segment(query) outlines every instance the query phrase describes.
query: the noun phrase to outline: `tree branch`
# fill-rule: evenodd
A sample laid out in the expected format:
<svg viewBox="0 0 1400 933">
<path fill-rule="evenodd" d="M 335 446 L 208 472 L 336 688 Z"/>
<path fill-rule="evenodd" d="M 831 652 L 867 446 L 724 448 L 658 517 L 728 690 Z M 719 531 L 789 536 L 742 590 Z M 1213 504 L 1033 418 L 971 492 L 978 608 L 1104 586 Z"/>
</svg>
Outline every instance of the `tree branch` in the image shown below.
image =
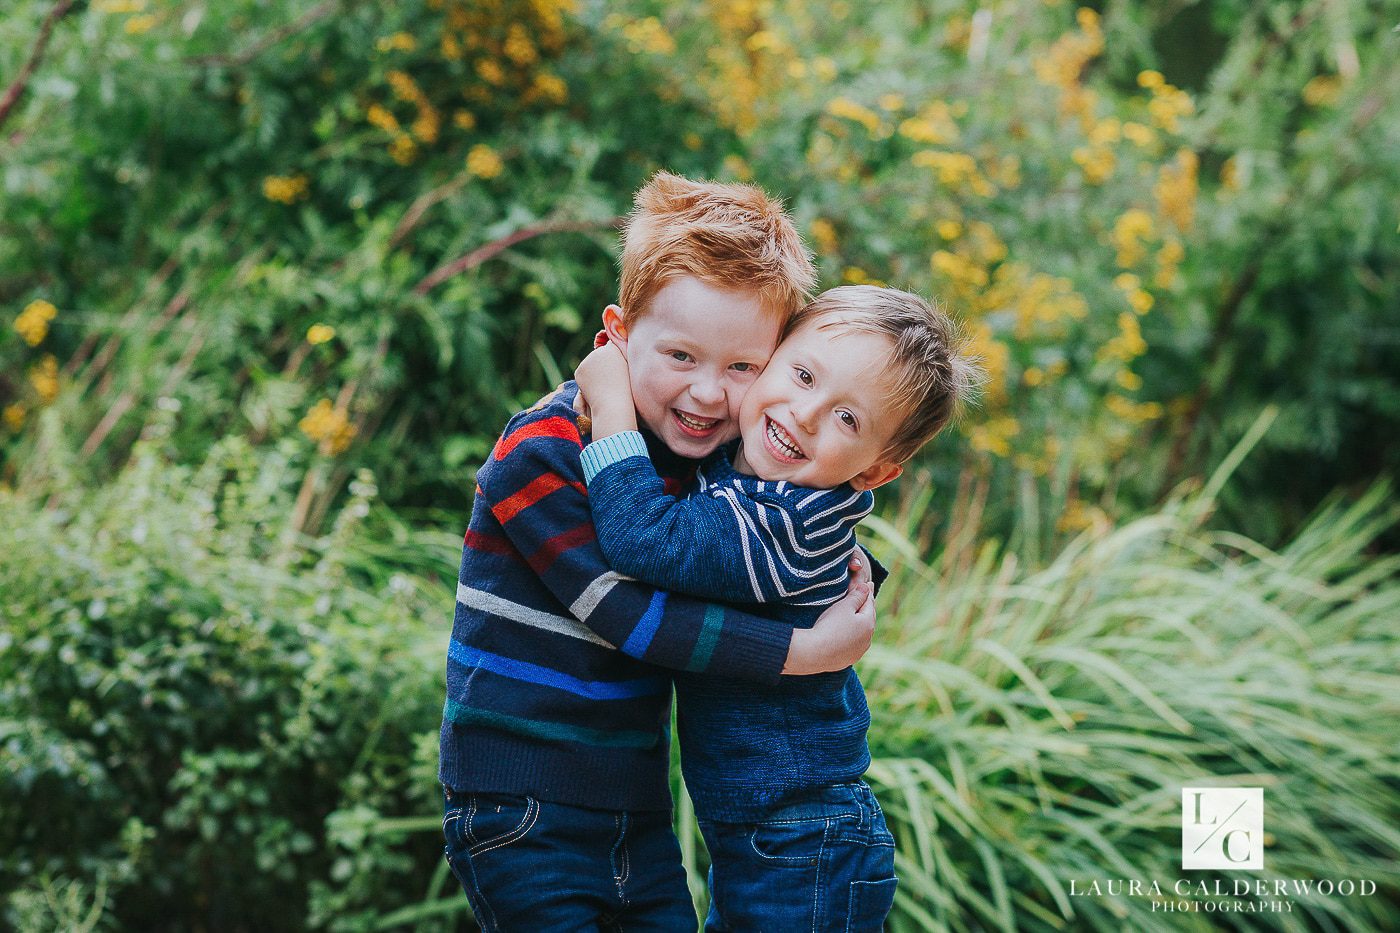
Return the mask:
<svg viewBox="0 0 1400 933">
<path fill-rule="evenodd" d="M 340 7 L 342 0 L 326 0 L 309 10 L 296 20 L 270 32 L 244 50 L 235 54 L 199 56 L 187 58 L 187 63 L 198 65 L 216 65 L 228 67 L 240 67 L 248 64 L 268 49 L 286 39 L 309 28 L 317 22 L 328 17 Z"/>
<path fill-rule="evenodd" d="M 440 266 L 421 280 L 413 289 L 413 294 L 424 295 L 446 280 L 478 266 L 514 245 L 544 234 L 566 232 L 587 232 L 619 227 L 623 217 L 615 217 L 605 222 L 585 221 L 546 221 L 536 225 L 523 228 L 490 243 L 484 245 L 447 264 Z"/>
<path fill-rule="evenodd" d="M 40 29 L 39 35 L 28 59 L 18 75 L 0 99 L 0 127 L 4 124 L 23 93 L 45 52 L 53 31 L 57 24 L 70 10 L 74 0 L 59 0 L 46 17 Z"/>
</svg>

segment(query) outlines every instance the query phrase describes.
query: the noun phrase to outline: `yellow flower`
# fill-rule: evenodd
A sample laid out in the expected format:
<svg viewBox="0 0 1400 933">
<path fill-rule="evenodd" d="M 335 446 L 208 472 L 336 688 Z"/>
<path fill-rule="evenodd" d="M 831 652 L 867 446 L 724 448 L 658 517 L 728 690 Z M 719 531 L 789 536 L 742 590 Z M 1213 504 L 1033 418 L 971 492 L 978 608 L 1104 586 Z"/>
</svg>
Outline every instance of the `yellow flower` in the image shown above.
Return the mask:
<svg viewBox="0 0 1400 933">
<path fill-rule="evenodd" d="M 812 61 L 811 66 L 813 71 L 819 79 L 825 82 L 829 82 L 835 79 L 839 72 L 835 63 L 832 59 L 825 57 L 818 57 Z"/>
<path fill-rule="evenodd" d="M 1193 150 L 1181 149 L 1173 161 L 1160 167 L 1154 191 L 1161 213 L 1170 220 L 1179 230 L 1186 231 L 1192 227 L 1198 190 L 1197 175 L 1199 160 Z"/>
<path fill-rule="evenodd" d="M 1136 403 L 1125 397 L 1113 393 L 1105 399 L 1105 406 L 1113 414 L 1126 421 L 1137 423 L 1153 420 L 1162 416 L 1163 412 L 1162 406 L 1156 402 Z"/>
<path fill-rule="evenodd" d="M 328 455 L 337 455 L 344 452 L 350 445 L 357 433 L 356 427 L 350 423 L 347 414 L 343 409 L 335 407 L 329 399 L 322 399 L 315 404 L 299 422 L 299 427 L 305 436 L 319 444 L 322 453 Z"/>
<path fill-rule="evenodd" d="M 476 118 L 471 112 L 459 109 L 454 112 L 453 117 L 453 121 L 454 125 L 463 130 L 471 130 L 475 128 L 477 124 Z"/>
<path fill-rule="evenodd" d="M 1164 86 L 1165 82 L 1164 77 L 1160 72 L 1153 70 L 1143 70 L 1137 77 L 1137 82 L 1140 87 L 1151 90 L 1155 90 Z"/>
<path fill-rule="evenodd" d="M 1117 251 L 1117 262 L 1119 266 L 1127 268 L 1138 264 L 1145 258 L 1146 252 L 1142 241 L 1152 237 L 1154 233 L 1154 226 L 1152 216 L 1140 208 L 1132 208 L 1118 218 L 1112 231 L 1112 239 Z"/>
<path fill-rule="evenodd" d="M 943 220 L 938 223 L 936 228 L 939 236 L 945 240 L 953 240 L 958 238 L 962 233 L 962 225 L 954 220 Z"/>
<path fill-rule="evenodd" d="M 1170 239 L 1163 244 L 1157 255 L 1158 269 L 1154 277 L 1154 284 L 1160 288 L 1170 288 L 1176 283 L 1178 268 L 1185 256 L 1185 249 L 1178 240 Z"/>
<path fill-rule="evenodd" d="M 307 342 L 313 345 L 317 345 L 325 343 L 329 341 L 335 337 L 336 331 L 332 326 L 320 323 L 311 326 L 308 330 L 306 336 Z"/>
<path fill-rule="evenodd" d="M 566 82 L 556 75 L 545 71 L 540 71 L 533 78 L 531 88 L 533 94 L 553 104 L 562 104 L 568 99 L 568 88 Z"/>
<path fill-rule="evenodd" d="M 683 143 L 689 150 L 699 150 L 703 144 L 703 139 L 699 134 L 689 130 L 683 137 Z"/>
<path fill-rule="evenodd" d="M 406 134 L 398 134 L 389 147 L 389 152 L 393 160 L 400 165 L 407 165 L 413 162 L 417 154 L 417 146 L 412 137 Z"/>
<path fill-rule="evenodd" d="M 264 178 L 262 185 L 263 194 L 267 199 L 286 204 L 291 204 L 298 200 L 306 197 L 308 193 L 308 179 L 306 175 L 299 174 L 292 176 L 268 176 Z"/>
<path fill-rule="evenodd" d="M 747 161 L 737 154 L 725 155 L 722 164 L 724 172 L 741 181 L 746 181 L 752 179 L 753 173 Z"/>
<path fill-rule="evenodd" d="M 1132 314 L 1124 312 L 1118 316 L 1119 334 L 1105 343 L 1096 355 L 1097 359 L 1101 361 L 1115 360 L 1128 362 L 1146 353 L 1147 346 L 1142 337 L 1137 318 Z"/>
<path fill-rule="evenodd" d="M 126 14 L 139 12 L 147 7 L 146 0 L 93 0 L 92 9 L 98 12 L 112 14 Z"/>
<path fill-rule="evenodd" d="M 1123 137 L 1139 147 L 1145 147 L 1151 144 L 1155 139 L 1155 134 L 1151 128 L 1141 123 L 1129 121 L 1122 124 L 1121 129 Z"/>
<path fill-rule="evenodd" d="M 504 162 L 494 149 L 484 144 L 479 144 L 472 147 L 467 156 L 466 161 L 467 171 L 471 174 L 484 179 L 490 179 L 498 176 L 503 172 Z"/>
<path fill-rule="evenodd" d="M 1116 165 L 1116 159 L 1112 150 L 1105 147 L 1079 147 L 1073 151 L 1072 158 L 1081 167 L 1086 181 L 1092 184 L 1101 184 L 1110 177 Z"/>
<path fill-rule="evenodd" d="M 1023 382 L 1028 386 L 1036 387 L 1042 384 L 1045 379 L 1045 374 L 1043 370 L 1035 367 L 1029 367 L 1023 374 Z"/>
<path fill-rule="evenodd" d="M 647 53 L 658 55 L 670 55 L 675 53 L 677 47 L 674 39 L 656 17 L 651 16 L 627 23 L 620 29 L 630 49 L 634 54 Z"/>
<path fill-rule="evenodd" d="M 1342 87 L 1341 78 L 1335 75 L 1318 75 L 1310 80 L 1305 86 L 1302 93 L 1305 103 L 1313 107 L 1330 106 L 1336 103 L 1340 95 Z"/>
<path fill-rule="evenodd" d="M 518 23 L 512 23 L 509 28 L 507 37 L 502 47 L 504 54 L 514 63 L 519 66 L 528 66 L 534 63 L 538 57 L 538 51 L 523 26 Z"/>
<path fill-rule="evenodd" d="M 420 102 L 419 113 L 410 128 L 414 136 L 427 145 L 432 145 L 437 141 L 440 132 L 441 120 L 437 111 L 425 101 Z"/>
<path fill-rule="evenodd" d="M 18 432 L 25 422 L 27 413 L 27 409 L 22 403 L 16 402 L 5 407 L 3 411 L 3 420 L 6 426 L 13 432 Z"/>
<path fill-rule="evenodd" d="M 157 22 L 157 17 L 153 15 L 140 15 L 138 16 L 133 16 L 126 21 L 124 25 L 125 32 L 130 35 L 138 35 L 149 31 Z"/>
<path fill-rule="evenodd" d="M 1096 145 L 1104 145 L 1118 142 L 1122 137 L 1122 126 L 1118 120 L 1111 118 L 1107 118 L 1094 124 L 1089 134 L 1089 141 Z"/>
<path fill-rule="evenodd" d="M 881 109 L 888 111 L 893 111 L 902 109 L 905 104 L 905 99 L 902 94 L 894 93 L 887 93 L 879 98 L 877 102 Z"/>
<path fill-rule="evenodd" d="M 51 403 L 59 392 L 58 365 L 55 357 L 51 354 L 47 354 L 36 364 L 29 369 L 28 377 L 31 385 L 44 403 Z"/>
<path fill-rule="evenodd" d="M 878 114 L 866 107 L 845 97 L 837 97 L 826 104 L 826 112 L 839 118 L 848 119 L 863 125 L 871 133 L 875 133 L 879 128 L 881 121 Z"/>
<path fill-rule="evenodd" d="M 838 248 L 838 240 L 835 227 L 830 220 L 819 218 L 812 222 L 811 229 L 812 235 L 817 244 L 820 251 L 825 254 L 831 254 L 836 252 Z"/>
<path fill-rule="evenodd" d="M 1142 380 L 1140 376 L 1128 369 L 1124 369 L 1119 371 L 1115 378 L 1117 383 L 1123 388 L 1130 391 L 1135 391 L 1141 388 L 1142 384 Z"/>
<path fill-rule="evenodd" d="M 1075 498 L 1068 501 L 1065 506 L 1065 510 L 1056 522 L 1056 530 L 1062 532 L 1074 532 L 1092 528 L 1099 532 L 1103 532 L 1110 526 L 1110 522 L 1103 510 L 1097 506 L 1087 505 L 1080 499 Z"/>
<path fill-rule="evenodd" d="M 386 131 L 397 131 L 399 127 L 398 121 L 390 111 L 378 103 L 374 103 L 367 108 L 366 119 L 371 125 Z"/>
<path fill-rule="evenodd" d="M 57 314 L 56 306 L 44 299 L 37 299 L 29 303 L 15 320 L 13 326 L 29 346 L 36 346 L 43 341 L 47 334 L 49 323 Z"/>
<path fill-rule="evenodd" d="M 404 32 L 399 32 L 380 38 L 376 43 L 377 52 L 386 53 L 393 51 L 413 51 L 416 47 L 416 39 L 411 34 Z"/>
<path fill-rule="evenodd" d="M 991 418 L 984 422 L 973 426 L 969 435 L 970 444 L 974 450 L 985 452 L 1001 457 L 1008 457 L 1011 453 L 1010 440 L 1020 433 L 1020 426 L 1016 419 L 1007 414 Z"/>
<path fill-rule="evenodd" d="M 940 183 L 949 186 L 956 186 L 979 177 L 975 161 L 969 154 L 927 149 L 914 153 L 911 157 L 911 163 L 918 167 L 924 167 L 932 169 L 937 173 Z"/>
<path fill-rule="evenodd" d="M 490 59 L 483 59 L 476 64 L 476 72 L 486 82 L 493 85 L 501 85 L 505 79 L 505 72 L 499 63 Z"/>
</svg>

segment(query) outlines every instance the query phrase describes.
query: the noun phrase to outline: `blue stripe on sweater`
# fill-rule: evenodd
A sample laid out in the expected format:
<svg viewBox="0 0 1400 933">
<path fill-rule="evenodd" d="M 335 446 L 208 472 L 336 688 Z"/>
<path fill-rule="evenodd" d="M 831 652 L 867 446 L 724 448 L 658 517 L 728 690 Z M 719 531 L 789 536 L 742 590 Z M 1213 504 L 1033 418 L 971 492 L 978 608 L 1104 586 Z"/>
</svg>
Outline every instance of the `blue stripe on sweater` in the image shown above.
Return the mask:
<svg viewBox="0 0 1400 933">
<path fill-rule="evenodd" d="M 669 683 L 665 679 L 654 677 L 620 681 L 586 681 L 543 666 L 490 653 L 452 641 L 449 648 L 450 659 L 463 666 L 480 668 L 510 679 L 557 688 L 582 697 L 597 700 L 615 700 L 657 695 L 669 691 Z"/>
<path fill-rule="evenodd" d="M 647 649 L 653 640 L 662 620 L 668 593 L 663 590 L 656 590 L 653 595 L 647 610 L 624 644 L 621 649 L 627 655 L 640 659 L 644 658 Z"/>
</svg>

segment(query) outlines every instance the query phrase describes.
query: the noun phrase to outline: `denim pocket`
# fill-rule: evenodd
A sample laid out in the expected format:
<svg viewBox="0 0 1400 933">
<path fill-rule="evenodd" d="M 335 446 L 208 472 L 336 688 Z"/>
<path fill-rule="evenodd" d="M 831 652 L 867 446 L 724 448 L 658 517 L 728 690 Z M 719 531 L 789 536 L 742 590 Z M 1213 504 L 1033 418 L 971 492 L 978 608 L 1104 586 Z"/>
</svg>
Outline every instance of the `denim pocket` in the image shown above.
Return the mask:
<svg viewBox="0 0 1400 933">
<path fill-rule="evenodd" d="M 780 864 L 805 865 L 815 864 L 819 859 L 826 845 L 830 819 L 814 819 L 764 823 L 755 824 L 750 837 L 750 846 L 759 857 L 767 862 Z"/>
<path fill-rule="evenodd" d="M 474 857 L 507 846 L 524 838 L 536 824 L 540 813 L 540 803 L 534 798 L 526 796 L 495 794 L 467 794 L 457 824 L 467 855 Z"/>
<path fill-rule="evenodd" d="M 866 933 L 883 930 L 885 921 L 892 909 L 897 882 L 894 877 L 878 881 L 851 881 L 847 917 L 846 933 Z"/>
</svg>

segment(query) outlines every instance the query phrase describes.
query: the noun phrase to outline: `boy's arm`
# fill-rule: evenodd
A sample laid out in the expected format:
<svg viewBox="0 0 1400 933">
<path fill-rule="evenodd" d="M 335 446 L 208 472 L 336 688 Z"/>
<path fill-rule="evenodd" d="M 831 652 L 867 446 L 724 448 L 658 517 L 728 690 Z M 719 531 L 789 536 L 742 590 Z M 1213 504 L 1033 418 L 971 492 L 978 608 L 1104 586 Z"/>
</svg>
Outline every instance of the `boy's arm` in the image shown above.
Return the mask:
<svg viewBox="0 0 1400 933">
<path fill-rule="evenodd" d="M 614 434 L 586 446 L 581 457 L 598 539 L 604 555 L 614 569 L 660 587 L 705 598 L 747 602 L 832 603 L 844 592 L 851 549 L 849 534 L 831 536 L 829 546 L 809 548 L 798 517 L 782 506 L 758 501 L 733 489 L 720 496 L 701 494 L 679 498 L 666 493 L 639 432 Z"/>
<path fill-rule="evenodd" d="M 528 563 L 541 582 L 581 622 L 600 637 L 630 656 L 664 667 L 772 683 L 780 673 L 803 674 L 844 669 L 867 649 L 875 618 L 868 574 L 853 584 L 849 596 L 823 614 L 814 628 L 794 633 L 790 626 L 718 605 L 708 604 L 647 587 L 611 570 L 596 540 L 580 462 L 581 442 L 575 422 L 556 405 L 513 421 L 477 475 L 481 492 L 514 550 Z"/>
<path fill-rule="evenodd" d="M 792 515 L 787 505 L 759 502 L 736 490 L 721 496 L 696 495 L 681 497 L 668 495 L 638 432 L 626 356 L 613 344 L 604 343 L 592 351 L 580 364 L 575 375 L 591 414 L 593 442 L 585 448 L 581 458 L 599 543 L 612 569 L 659 587 L 704 598 L 750 602 L 783 602 L 816 605 L 837 601 L 845 589 L 851 534 L 834 534 L 844 518 L 854 525 L 857 493 L 846 503 L 843 496 L 805 496 L 817 503 L 800 515 Z M 806 532 L 813 532 L 820 544 L 812 547 Z"/>
</svg>

